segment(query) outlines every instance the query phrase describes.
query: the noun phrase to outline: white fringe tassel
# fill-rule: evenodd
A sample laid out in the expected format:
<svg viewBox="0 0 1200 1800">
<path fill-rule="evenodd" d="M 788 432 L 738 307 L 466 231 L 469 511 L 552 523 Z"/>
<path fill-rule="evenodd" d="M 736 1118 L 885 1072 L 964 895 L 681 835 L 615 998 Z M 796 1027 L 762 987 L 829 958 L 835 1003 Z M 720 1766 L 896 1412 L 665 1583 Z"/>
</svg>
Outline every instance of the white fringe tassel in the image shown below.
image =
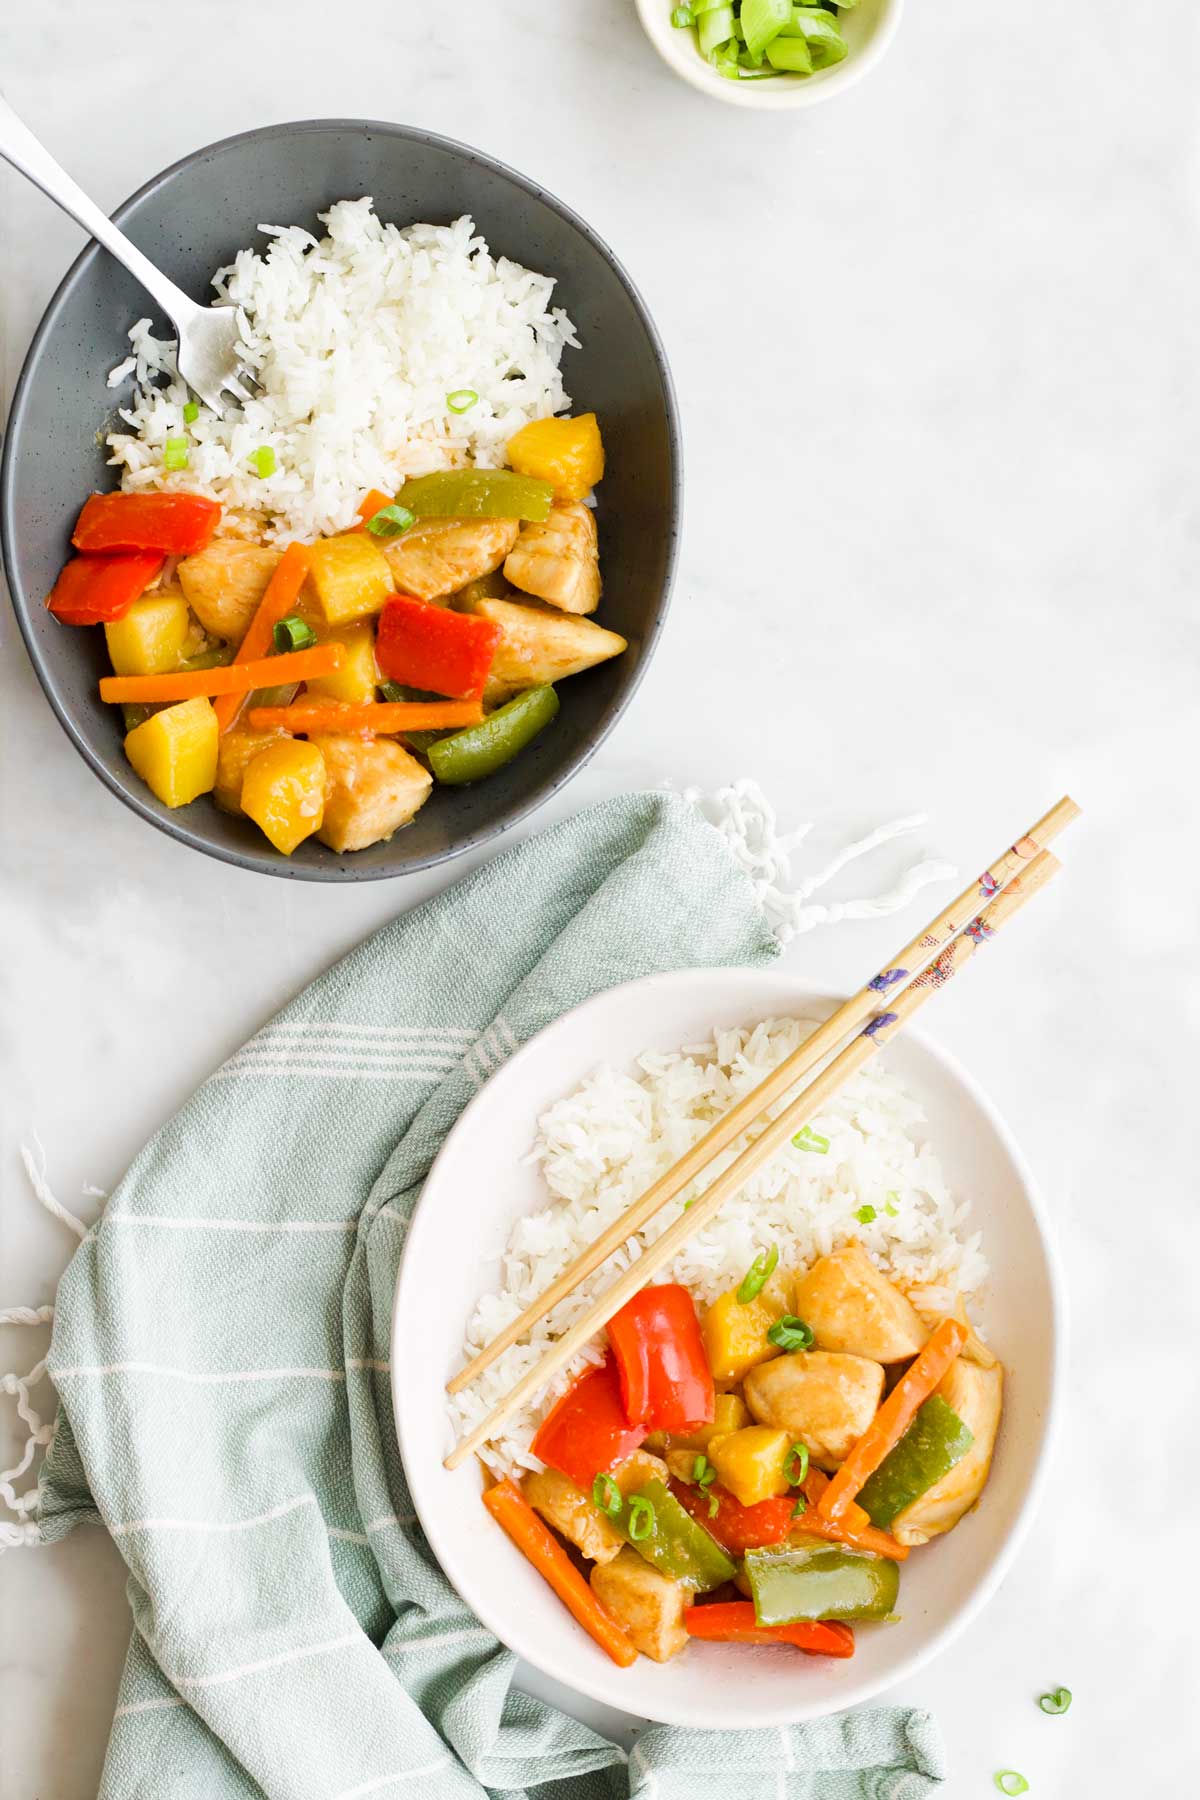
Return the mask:
<svg viewBox="0 0 1200 1800">
<path fill-rule="evenodd" d="M 952 880 L 958 872 L 953 865 L 943 861 L 924 861 L 911 866 L 894 886 L 873 897 L 830 903 L 809 903 L 809 898 L 852 862 L 897 837 L 922 827 L 928 815 L 916 814 L 887 823 L 836 855 L 825 867 L 809 877 L 792 877 L 791 856 L 812 829 L 811 822 L 785 834 L 779 831 L 776 812 L 756 781 L 743 779 L 708 796 L 696 788 L 685 789 L 684 798 L 697 805 L 722 836 L 735 859 L 748 876 L 770 926 L 781 945 L 818 925 L 888 916 L 906 906 L 922 888 L 935 882 Z"/>
<path fill-rule="evenodd" d="M 37 1484 L 18 1494 L 14 1484 L 30 1469 L 38 1452 L 47 1449 L 54 1436 L 54 1422 L 43 1420 L 32 1403 L 31 1391 L 46 1373 L 46 1357 L 22 1375 L 12 1371 L 0 1375 L 0 1392 L 15 1399 L 18 1414 L 28 1431 L 20 1460 L 12 1467 L 0 1472 L 0 1501 L 16 1519 L 0 1519 L 0 1554 L 7 1548 L 34 1547 L 40 1540 L 39 1527 L 29 1516 L 37 1504 Z M 24 1144 L 19 1151 L 33 1192 L 44 1209 L 83 1239 L 89 1228 L 56 1199 L 45 1176 L 45 1150 L 36 1136 L 37 1156 Z M 18 1306 L 0 1311 L 0 1325 L 46 1326 L 53 1322 L 54 1309 L 50 1304 L 33 1307 Z"/>
</svg>

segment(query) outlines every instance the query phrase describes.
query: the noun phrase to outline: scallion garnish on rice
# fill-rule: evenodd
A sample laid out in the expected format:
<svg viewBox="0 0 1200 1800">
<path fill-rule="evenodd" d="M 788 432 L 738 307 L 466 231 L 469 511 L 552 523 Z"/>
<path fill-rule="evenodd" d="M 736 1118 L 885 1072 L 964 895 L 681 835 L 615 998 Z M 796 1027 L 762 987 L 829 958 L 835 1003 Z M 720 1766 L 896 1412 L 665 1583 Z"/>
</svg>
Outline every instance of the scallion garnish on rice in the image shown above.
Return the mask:
<svg viewBox="0 0 1200 1800">
<path fill-rule="evenodd" d="M 447 395 L 447 406 L 449 411 L 456 414 L 461 414 L 466 412 L 476 405 L 479 399 L 479 395 L 474 389 L 464 388 L 453 391 Z"/>
<path fill-rule="evenodd" d="M 184 405 L 182 414 L 185 424 L 192 424 L 198 419 L 200 410 L 199 404 L 193 401 L 189 401 Z"/>
<path fill-rule="evenodd" d="M 812 1131 L 806 1124 L 791 1140 L 793 1146 L 798 1149 L 818 1154 L 826 1154 L 830 1148 L 830 1139 Z"/>
<path fill-rule="evenodd" d="M 163 465 L 166 470 L 176 472 L 187 467 L 189 459 L 189 448 L 188 441 L 184 436 L 168 437 L 164 442 Z"/>
<path fill-rule="evenodd" d="M 249 460 L 259 476 L 264 479 L 275 473 L 277 466 L 276 452 L 270 445 L 263 445 L 253 452 Z"/>
<path fill-rule="evenodd" d="M 755 1300 L 776 1268 L 779 1260 L 779 1252 L 777 1244 L 772 1244 L 769 1249 L 758 1254 L 737 1289 L 737 1302 L 742 1305 L 749 1305 Z"/>
<path fill-rule="evenodd" d="M 855 1216 L 859 1223 L 868 1224 L 874 1221 L 877 1216 L 876 1209 L 871 1204 L 865 1204 L 856 1210 Z"/>
</svg>

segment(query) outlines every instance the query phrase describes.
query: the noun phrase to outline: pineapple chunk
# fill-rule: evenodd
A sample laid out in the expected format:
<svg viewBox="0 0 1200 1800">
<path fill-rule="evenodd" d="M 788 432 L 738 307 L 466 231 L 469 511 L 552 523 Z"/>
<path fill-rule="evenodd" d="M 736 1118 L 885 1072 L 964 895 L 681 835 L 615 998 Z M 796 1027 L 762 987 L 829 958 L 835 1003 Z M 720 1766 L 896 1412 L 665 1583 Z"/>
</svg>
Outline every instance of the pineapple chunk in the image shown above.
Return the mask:
<svg viewBox="0 0 1200 1800">
<path fill-rule="evenodd" d="M 332 674 L 310 680 L 307 684 L 308 692 L 352 704 L 362 704 L 374 701 L 380 676 L 375 657 L 375 631 L 372 624 L 364 622 L 323 634 L 324 641 L 342 643 L 346 652 L 341 669 Z"/>
<path fill-rule="evenodd" d="M 317 746 L 288 737 L 266 747 L 249 761 L 242 781 L 241 810 L 256 822 L 277 850 L 287 857 L 322 825 L 326 774 L 323 756 Z"/>
<path fill-rule="evenodd" d="M 284 738 L 286 734 L 277 728 L 269 731 L 255 731 L 246 726 L 239 725 L 220 735 L 214 796 L 217 806 L 228 812 L 240 815 L 243 782 L 248 765 L 267 746 Z"/>
<path fill-rule="evenodd" d="M 598 558 L 597 530 L 593 513 L 583 504 L 570 504 L 553 508 L 544 522 L 524 524 L 517 542 L 504 563 L 504 574 L 515 586 L 572 614 L 590 614 L 597 609 L 602 589 Z"/>
<path fill-rule="evenodd" d="M 262 599 L 265 590 L 280 561 L 281 551 L 239 539 L 225 538 L 213 540 L 202 552 L 182 560 L 177 567 L 177 576 L 185 598 L 206 631 L 232 644 L 240 643 Z"/>
<path fill-rule="evenodd" d="M 745 1507 L 787 1494 L 789 1486 L 785 1472 L 785 1465 L 794 1440 L 786 1430 L 760 1425 L 751 1425 L 735 1431 L 711 1443 L 709 1452 L 719 1483 Z"/>
<path fill-rule="evenodd" d="M 430 773 L 393 740 L 385 738 L 366 739 L 341 736 L 320 737 L 310 740 L 320 748 L 327 770 L 324 817 L 319 833 L 321 840 L 338 853 L 362 849 L 391 835 L 415 815 L 433 787 Z"/>
<path fill-rule="evenodd" d="M 739 1381 L 751 1368 L 781 1353 L 767 1338 L 768 1329 L 788 1310 L 781 1279 L 777 1276 L 748 1304 L 739 1303 L 736 1289 L 727 1290 L 709 1307 L 702 1321 L 702 1335 L 711 1370 L 716 1381 Z"/>
<path fill-rule="evenodd" d="M 183 806 L 215 787 L 219 735 L 216 715 L 208 698 L 195 698 L 163 708 L 128 733 L 124 748 L 130 763 L 159 799 L 170 808 Z"/>
<path fill-rule="evenodd" d="M 526 688 L 556 682 L 625 652 L 627 639 L 588 620 L 563 614 L 551 608 L 492 599 L 472 600 L 466 609 L 499 625 L 503 635 L 495 653 L 484 703 L 492 706 Z"/>
<path fill-rule="evenodd" d="M 368 535 L 353 532 L 344 535 L 320 540 L 312 547 L 312 561 L 308 581 L 325 622 L 330 625 L 341 625 L 379 612 L 396 585 L 384 554 Z"/>
<path fill-rule="evenodd" d="M 521 428 L 508 443 L 507 456 L 511 467 L 518 472 L 551 483 L 559 499 L 582 500 L 604 474 L 604 450 L 595 412 L 569 418 L 550 417 L 532 422 Z"/>
<path fill-rule="evenodd" d="M 739 1395 L 733 1392 L 716 1394 L 713 1423 L 698 1427 L 693 1433 L 685 1435 L 671 1435 L 664 1440 L 670 1461 L 670 1453 L 678 1453 L 694 1463 L 697 1453 L 705 1452 L 713 1439 L 736 1431 L 748 1423 L 750 1417 L 747 1407 Z"/>
<path fill-rule="evenodd" d="M 149 675 L 173 670 L 178 666 L 191 632 L 191 621 L 187 603 L 180 592 L 163 591 L 148 595 L 132 604 L 122 618 L 104 626 L 108 651 L 114 672 L 118 675 Z"/>
</svg>

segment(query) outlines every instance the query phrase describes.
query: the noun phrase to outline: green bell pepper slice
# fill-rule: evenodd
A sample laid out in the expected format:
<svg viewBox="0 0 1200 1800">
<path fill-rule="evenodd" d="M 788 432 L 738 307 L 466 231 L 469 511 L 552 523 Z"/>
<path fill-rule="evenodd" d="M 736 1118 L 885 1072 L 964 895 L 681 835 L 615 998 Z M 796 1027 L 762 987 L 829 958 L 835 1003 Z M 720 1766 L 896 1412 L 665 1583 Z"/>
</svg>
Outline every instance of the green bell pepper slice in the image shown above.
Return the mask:
<svg viewBox="0 0 1200 1800">
<path fill-rule="evenodd" d="M 868 1620 L 885 1618 L 893 1612 L 899 1588 L 899 1566 L 889 1559 L 845 1549 L 814 1539 L 805 1544 L 793 1542 L 784 1547 L 747 1551 L 744 1566 L 751 1586 L 758 1623 L 765 1626 L 817 1620 Z"/>
<path fill-rule="evenodd" d="M 610 1516 L 615 1527 L 646 1560 L 664 1575 L 682 1582 L 698 1592 L 708 1592 L 733 1579 L 737 1567 L 719 1544 L 694 1520 L 661 1480 L 652 1479 L 636 1492 L 625 1496 L 619 1512 Z"/>
<path fill-rule="evenodd" d="M 551 508 L 554 493 L 551 484 L 507 470 L 468 468 L 440 471 L 406 481 L 396 499 L 417 517 L 504 518 L 540 522 L 545 520 Z"/>
<path fill-rule="evenodd" d="M 873 1525 L 889 1531 L 897 1517 L 963 1459 L 974 1444 L 973 1434 L 939 1394 L 934 1393 L 922 1404 L 904 1435 L 859 1491 L 857 1501 L 867 1512 Z"/>
<path fill-rule="evenodd" d="M 435 778 L 443 784 L 458 785 L 479 780 L 494 773 L 515 757 L 555 716 L 559 709 L 558 697 L 553 686 L 541 686 L 526 690 L 490 715 L 479 725 L 468 727 L 429 744 L 425 752 Z"/>
</svg>

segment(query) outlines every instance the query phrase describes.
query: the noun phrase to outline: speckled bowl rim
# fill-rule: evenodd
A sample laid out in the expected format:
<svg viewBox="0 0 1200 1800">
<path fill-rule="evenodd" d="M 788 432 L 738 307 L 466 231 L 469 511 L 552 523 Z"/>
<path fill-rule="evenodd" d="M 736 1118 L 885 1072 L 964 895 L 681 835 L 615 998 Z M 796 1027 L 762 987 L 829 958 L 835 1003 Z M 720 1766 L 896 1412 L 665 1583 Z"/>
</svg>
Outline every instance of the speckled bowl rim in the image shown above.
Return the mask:
<svg viewBox="0 0 1200 1800">
<path fill-rule="evenodd" d="M 490 842 L 544 805 L 588 763 L 613 729 L 640 686 L 663 629 L 678 568 L 683 492 L 682 437 L 676 391 L 662 340 L 638 287 L 608 244 L 575 210 L 527 176 L 475 147 L 424 128 L 377 120 L 334 117 L 285 122 L 254 128 L 210 142 L 176 160 L 131 194 L 111 216 L 121 226 L 133 207 L 203 159 L 241 144 L 251 144 L 282 136 L 333 131 L 379 135 L 441 149 L 497 175 L 571 224 L 610 266 L 627 293 L 645 331 L 662 387 L 671 470 L 665 571 L 657 603 L 645 626 L 637 668 L 603 724 L 556 774 L 480 828 L 447 845 L 393 867 L 358 865 L 331 852 L 327 863 L 300 864 L 211 843 L 180 820 L 161 816 L 119 782 L 80 733 L 42 656 L 32 626 L 33 606 L 16 574 L 14 488 L 17 447 L 43 346 L 58 325 L 60 314 L 93 259 L 108 254 L 93 241 L 80 252 L 56 288 L 28 347 L 4 428 L 5 441 L 0 466 L 0 549 L 13 610 L 37 678 L 70 742 L 104 784 L 126 806 L 164 834 L 199 852 L 239 868 L 285 879 L 333 882 L 395 879 L 446 863 Z"/>
</svg>

